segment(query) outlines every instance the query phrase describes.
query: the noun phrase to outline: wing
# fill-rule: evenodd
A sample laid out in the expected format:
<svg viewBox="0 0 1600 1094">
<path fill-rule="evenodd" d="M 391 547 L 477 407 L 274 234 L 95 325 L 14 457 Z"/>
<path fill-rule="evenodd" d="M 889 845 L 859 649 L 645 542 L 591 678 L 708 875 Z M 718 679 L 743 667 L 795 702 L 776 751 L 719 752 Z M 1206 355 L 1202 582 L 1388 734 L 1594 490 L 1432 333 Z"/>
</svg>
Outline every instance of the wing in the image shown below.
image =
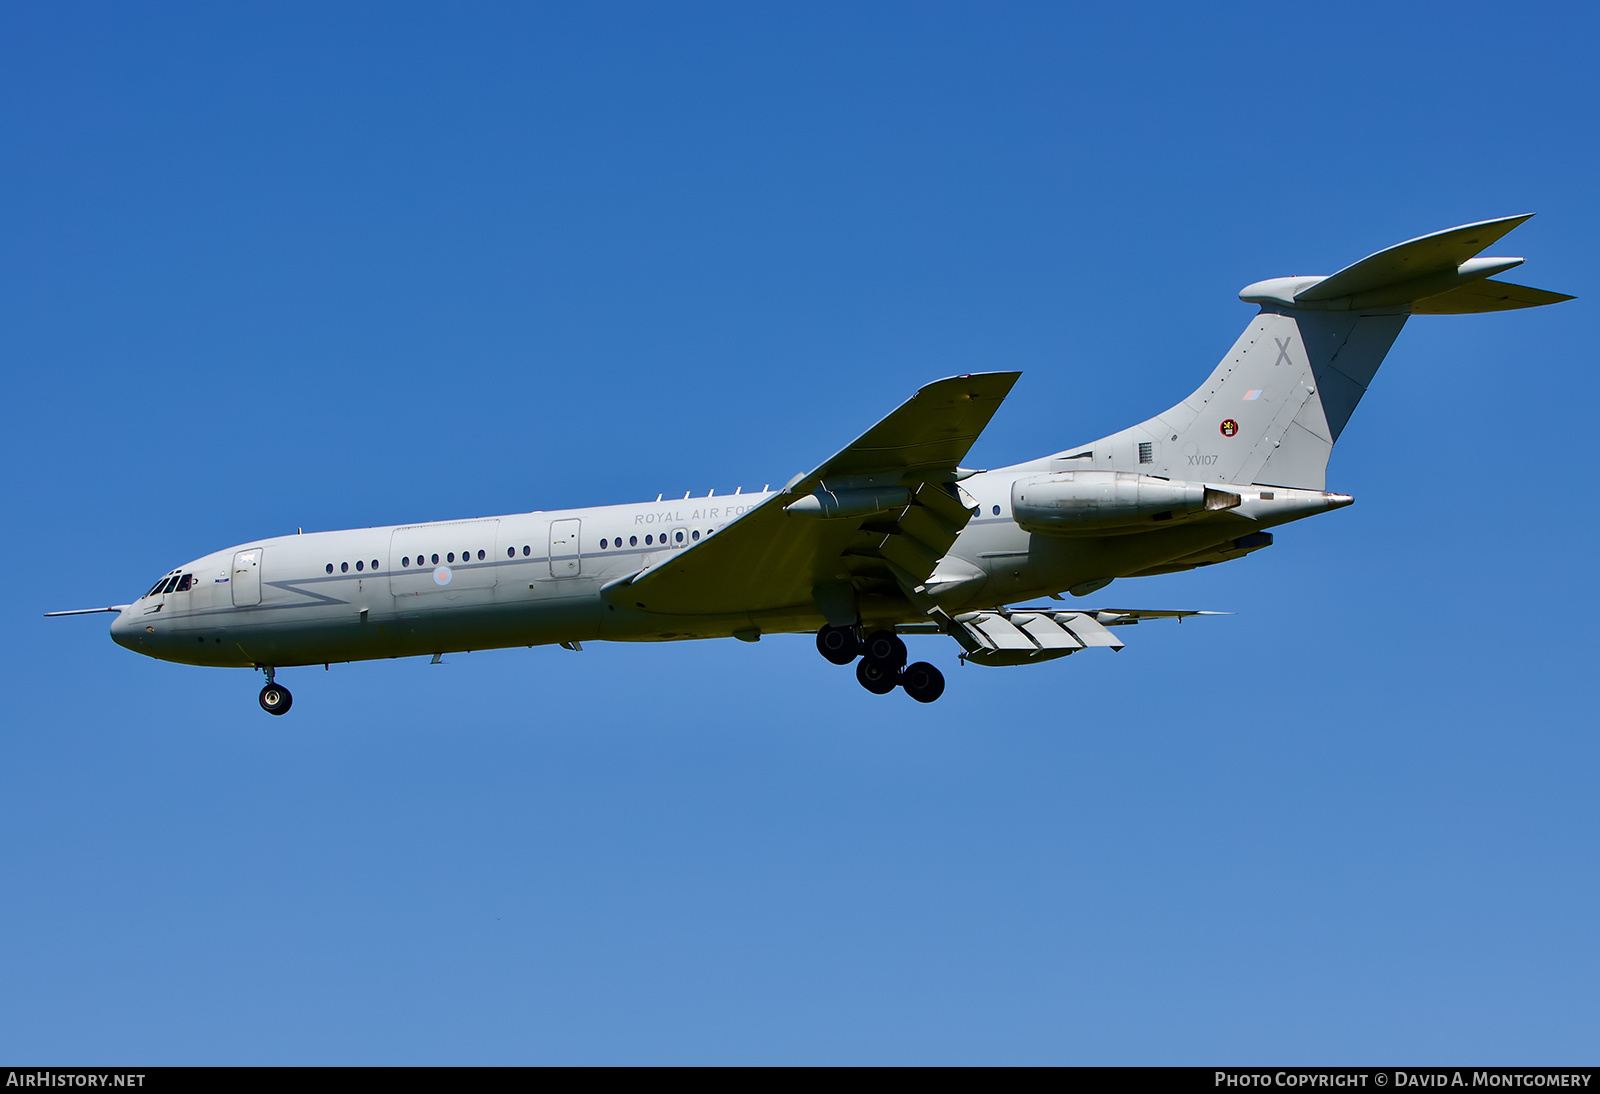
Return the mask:
<svg viewBox="0 0 1600 1094">
<path fill-rule="evenodd" d="M 859 598 L 877 595 L 902 596 L 906 580 L 914 586 L 929 576 L 973 513 L 954 485 L 960 463 L 1021 374 L 1009 372 L 954 377 L 929 384 L 845 449 L 709 538 L 650 568 L 607 584 L 601 592 L 611 603 L 671 614 L 722 614 L 818 604 L 831 622 L 854 622 Z"/>
</svg>

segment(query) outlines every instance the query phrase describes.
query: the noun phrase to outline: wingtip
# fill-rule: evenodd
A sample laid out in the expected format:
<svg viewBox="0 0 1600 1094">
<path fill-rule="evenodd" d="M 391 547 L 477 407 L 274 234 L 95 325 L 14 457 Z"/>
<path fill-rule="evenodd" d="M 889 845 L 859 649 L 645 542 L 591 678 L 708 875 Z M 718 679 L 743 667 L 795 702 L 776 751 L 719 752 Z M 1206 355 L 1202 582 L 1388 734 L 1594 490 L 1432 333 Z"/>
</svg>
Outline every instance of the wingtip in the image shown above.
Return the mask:
<svg viewBox="0 0 1600 1094">
<path fill-rule="evenodd" d="M 1470 222 L 1459 227 L 1463 228 L 1469 228 L 1500 225 L 1505 224 L 1510 226 L 1507 231 L 1531 219 L 1536 213 L 1530 212 L 1523 214 L 1517 214 L 1504 217 L 1492 218 L 1476 222 Z"/>
</svg>

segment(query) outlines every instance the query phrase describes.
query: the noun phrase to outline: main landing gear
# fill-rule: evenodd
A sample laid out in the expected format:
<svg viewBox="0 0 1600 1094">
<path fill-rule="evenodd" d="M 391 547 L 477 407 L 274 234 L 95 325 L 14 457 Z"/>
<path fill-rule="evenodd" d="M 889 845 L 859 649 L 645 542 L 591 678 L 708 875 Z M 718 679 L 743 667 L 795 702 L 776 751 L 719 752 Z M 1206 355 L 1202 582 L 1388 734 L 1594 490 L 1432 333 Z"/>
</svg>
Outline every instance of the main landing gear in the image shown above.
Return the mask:
<svg viewBox="0 0 1600 1094">
<path fill-rule="evenodd" d="M 846 665 L 860 657 L 856 670 L 857 681 L 872 694 L 886 694 L 899 687 L 917 702 L 930 703 L 942 696 L 945 685 L 944 677 L 936 667 L 926 662 L 906 664 L 908 653 L 903 640 L 892 630 L 875 631 L 862 640 L 857 629 L 827 626 L 817 633 L 817 648 L 826 660 L 838 665 Z"/>
<path fill-rule="evenodd" d="M 261 689 L 258 699 L 261 708 L 270 714 L 281 716 L 289 711 L 292 705 L 292 695 L 288 689 L 274 682 L 274 670 L 270 667 L 265 670 L 267 675 L 267 684 Z"/>
</svg>

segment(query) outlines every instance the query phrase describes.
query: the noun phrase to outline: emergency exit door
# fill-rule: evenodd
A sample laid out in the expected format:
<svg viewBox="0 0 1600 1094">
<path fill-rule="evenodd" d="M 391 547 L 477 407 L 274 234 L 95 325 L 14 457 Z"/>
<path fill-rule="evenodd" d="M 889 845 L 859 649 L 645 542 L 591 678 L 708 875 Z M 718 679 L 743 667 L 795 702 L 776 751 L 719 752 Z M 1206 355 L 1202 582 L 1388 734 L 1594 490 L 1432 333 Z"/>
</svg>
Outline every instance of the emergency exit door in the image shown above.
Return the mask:
<svg viewBox="0 0 1600 1094">
<path fill-rule="evenodd" d="M 550 526 L 549 547 L 549 563 L 551 576 L 561 578 L 579 576 L 581 569 L 581 519 L 566 519 L 552 522 Z"/>
</svg>

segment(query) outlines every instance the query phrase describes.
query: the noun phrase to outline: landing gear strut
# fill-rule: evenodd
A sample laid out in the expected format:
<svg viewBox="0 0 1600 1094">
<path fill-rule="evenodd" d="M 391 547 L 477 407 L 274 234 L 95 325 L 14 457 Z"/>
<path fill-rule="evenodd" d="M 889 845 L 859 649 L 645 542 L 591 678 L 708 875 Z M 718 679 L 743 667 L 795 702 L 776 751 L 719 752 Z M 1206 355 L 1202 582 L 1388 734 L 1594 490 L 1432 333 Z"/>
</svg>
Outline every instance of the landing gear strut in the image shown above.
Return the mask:
<svg viewBox="0 0 1600 1094">
<path fill-rule="evenodd" d="M 292 695 L 288 689 L 274 682 L 274 670 L 270 667 L 266 669 L 267 683 L 261 690 L 258 699 L 261 708 L 270 714 L 281 716 L 290 710 L 292 703 Z"/>
</svg>

